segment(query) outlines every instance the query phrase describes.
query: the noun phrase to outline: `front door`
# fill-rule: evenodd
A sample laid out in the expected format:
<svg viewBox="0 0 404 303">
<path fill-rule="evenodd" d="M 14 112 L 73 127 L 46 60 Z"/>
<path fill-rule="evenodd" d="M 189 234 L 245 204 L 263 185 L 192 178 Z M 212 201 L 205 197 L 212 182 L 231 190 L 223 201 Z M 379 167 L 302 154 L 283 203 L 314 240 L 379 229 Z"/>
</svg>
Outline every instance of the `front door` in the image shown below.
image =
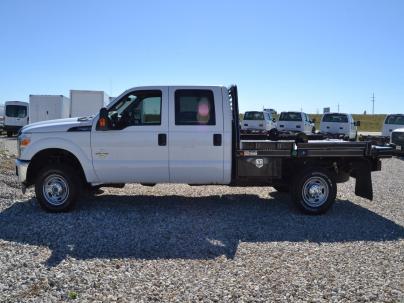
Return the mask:
<svg viewBox="0 0 404 303">
<path fill-rule="evenodd" d="M 168 88 L 152 88 L 131 91 L 118 98 L 108 110 L 106 126 L 101 128 L 98 121 L 94 122 L 91 138 L 93 166 L 96 173 L 102 183 L 122 183 L 129 182 L 154 183 L 169 182 L 168 155 L 167 135 L 168 131 Z"/>
<path fill-rule="evenodd" d="M 170 181 L 174 183 L 203 184 L 220 184 L 224 182 L 224 176 L 223 172 L 224 168 L 223 127 L 223 115 L 221 90 L 214 87 L 198 88 L 182 87 L 170 88 L 170 125 L 169 141 L 170 149 L 169 153 L 170 171 Z"/>
</svg>

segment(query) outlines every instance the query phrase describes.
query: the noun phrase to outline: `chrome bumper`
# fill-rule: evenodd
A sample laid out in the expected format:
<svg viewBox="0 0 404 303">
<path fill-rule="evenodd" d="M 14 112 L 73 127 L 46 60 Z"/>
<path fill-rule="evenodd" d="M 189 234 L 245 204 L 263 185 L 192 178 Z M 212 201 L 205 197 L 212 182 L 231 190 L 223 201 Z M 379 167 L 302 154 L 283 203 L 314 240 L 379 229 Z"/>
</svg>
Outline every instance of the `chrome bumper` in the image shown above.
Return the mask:
<svg viewBox="0 0 404 303">
<path fill-rule="evenodd" d="M 15 163 L 16 163 L 16 173 L 18 177 L 19 182 L 24 183 L 26 182 L 27 176 L 27 172 L 30 161 L 19 160 L 17 159 Z"/>
</svg>

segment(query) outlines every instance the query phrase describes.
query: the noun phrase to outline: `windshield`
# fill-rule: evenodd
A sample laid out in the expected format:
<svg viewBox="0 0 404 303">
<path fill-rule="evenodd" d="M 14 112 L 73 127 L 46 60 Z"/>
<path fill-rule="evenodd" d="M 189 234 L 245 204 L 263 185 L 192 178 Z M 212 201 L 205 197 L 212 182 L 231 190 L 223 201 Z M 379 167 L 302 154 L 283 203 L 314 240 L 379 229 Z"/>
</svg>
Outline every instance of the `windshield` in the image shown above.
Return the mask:
<svg viewBox="0 0 404 303">
<path fill-rule="evenodd" d="M 279 121 L 302 121 L 302 116 L 300 112 L 282 112 L 279 118 Z"/>
<path fill-rule="evenodd" d="M 244 120 L 264 120 L 264 116 L 263 112 L 259 112 L 253 111 L 255 112 L 246 112 L 244 116 Z"/>
<path fill-rule="evenodd" d="M 322 121 L 325 122 L 331 122 L 342 123 L 346 123 L 348 122 L 348 118 L 347 115 L 343 114 L 339 114 L 337 113 L 335 114 L 325 114 L 323 117 Z"/>
<path fill-rule="evenodd" d="M 26 106 L 16 105 L 7 105 L 6 108 L 6 116 L 8 117 L 21 118 L 25 118 L 27 115 L 27 108 Z"/>
<path fill-rule="evenodd" d="M 404 125 L 404 115 L 388 115 L 386 119 L 385 125 L 386 124 L 391 124 L 400 125 Z"/>
</svg>

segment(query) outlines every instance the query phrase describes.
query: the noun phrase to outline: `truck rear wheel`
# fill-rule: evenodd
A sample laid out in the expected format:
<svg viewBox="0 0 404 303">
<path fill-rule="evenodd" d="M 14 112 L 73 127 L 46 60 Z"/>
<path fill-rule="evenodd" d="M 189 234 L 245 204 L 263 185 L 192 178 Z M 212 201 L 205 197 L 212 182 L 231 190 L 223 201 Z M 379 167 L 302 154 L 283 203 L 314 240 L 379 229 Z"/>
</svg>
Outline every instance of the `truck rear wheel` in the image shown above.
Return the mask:
<svg viewBox="0 0 404 303">
<path fill-rule="evenodd" d="M 36 197 L 40 206 L 45 210 L 51 212 L 65 212 L 72 209 L 78 197 L 80 185 L 80 179 L 74 171 L 68 166 L 57 164 L 56 164 L 45 167 L 39 174 L 35 184 L 35 189 Z"/>
<path fill-rule="evenodd" d="M 337 189 L 334 175 L 331 171 L 321 168 L 312 168 L 314 169 L 306 170 L 297 176 L 293 183 L 291 192 L 292 194 L 292 198 L 301 210 L 308 214 L 317 215 L 325 213 L 333 204 L 335 202 Z"/>
</svg>

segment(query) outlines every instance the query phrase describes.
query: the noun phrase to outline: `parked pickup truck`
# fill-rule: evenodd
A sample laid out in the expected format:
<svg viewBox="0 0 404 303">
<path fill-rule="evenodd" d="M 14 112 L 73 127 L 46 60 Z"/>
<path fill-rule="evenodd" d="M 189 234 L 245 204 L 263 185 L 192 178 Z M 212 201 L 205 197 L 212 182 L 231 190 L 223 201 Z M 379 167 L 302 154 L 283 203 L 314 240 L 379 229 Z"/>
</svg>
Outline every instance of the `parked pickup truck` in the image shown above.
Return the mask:
<svg viewBox="0 0 404 303">
<path fill-rule="evenodd" d="M 118 186 L 124 183 L 140 183 L 146 185 L 161 183 L 186 183 L 191 185 L 272 186 L 280 191 L 289 192 L 298 206 L 308 214 L 320 214 L 329 209 L 336 199 L 337 183 L 347 181 L 350 176 L 356 178 L 355 194 L 368 199 L 373 198 L 371 172 L 381 170 L 381 158 L 390 157 L 393 148 L 372 146 L 369 142 L 318 141 L 296 140 L 239 140 L 239 119 L 237 87 L 209 86 L 155 86 L 132 88 L 122 94 L 94 117 L 74 118 L 39 122 L 24 127 L 18 137 L 19 154 L 16 163 L 16 170 L 24 191 L 27 186 L 34 185 L 37 199 L 41 207 L 50 212 L 66 211 L 72 208 L 84 188 L 100 186 Z"/>
</svg>

